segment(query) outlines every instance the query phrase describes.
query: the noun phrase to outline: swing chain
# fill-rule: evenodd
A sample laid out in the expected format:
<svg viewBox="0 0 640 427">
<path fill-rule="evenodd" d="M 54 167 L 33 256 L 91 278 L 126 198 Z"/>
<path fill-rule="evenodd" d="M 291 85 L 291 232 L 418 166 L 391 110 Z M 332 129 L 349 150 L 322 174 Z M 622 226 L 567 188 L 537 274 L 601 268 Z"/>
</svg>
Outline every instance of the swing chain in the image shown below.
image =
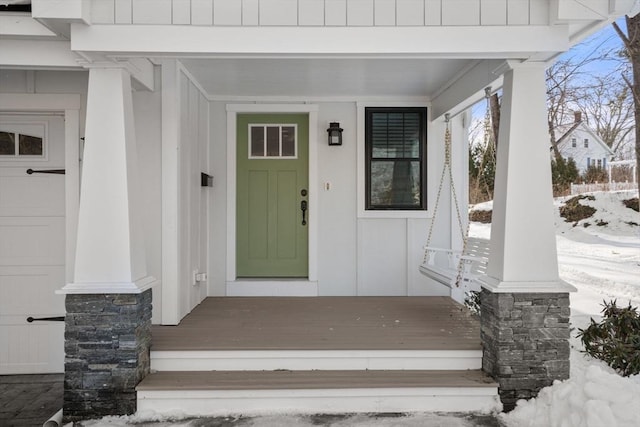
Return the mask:
<svg viewBox="0 0 640 427">
<path fill-rule="evenodd" d="M 445 116 L 445 121 L 446 125 L 445 130 L 445 153 L 444 164 L 441 175 L 432 219 L 429 229 L 422 262 L 423 264 L 427 262 L 428 254 L 428 250 L 432 237 L 440 200 L 444 183 L 445 176 L 448 175 L 457 216 L 458 224 L 463 244 L 463 251 L 466 244 L 466 240 L 462 217 L 458 200 L 451 164 L 451 146 L 452 140 L 450 126 L 450 117 L 448 113 Z M 461 265 L 459 262 L 458 271 L 460 270 Z M 455 284 L 459 284 L 459 279 L 457 279 Z M 459 272 L 457 276 L 461 276 Z"/>
<path fill-rule="evenodd" d="M 432 237 L 440 199 L 444 183 L 445 175 L 448 169 L 451 176 L 450 162 L 451 142 L 450 126 L 449 121 L 450 117 L 448 113 L 445 116 L 445 157 L 444 164 L 440 178 L 439 185 L 433 212 L 432 220 L 429 228 L 422 262 L 423 264 L 427 262 L 428 254 L 428 250 Z"/>
<path fill-rule="evenodd" d="M 492 128 L 490 100 L 492 87 L 488 85 L 485 90 L 486 107 L 484 121 L 484 141 L 485 147 L 489 148 L 491 140 L 490 132 L 493 132 Z M 470 227 L 470 219 L 467 220 L 466 232 L 462 238 L 463 245 L 460 258 L 455 282 L 455 286 L 459 287 L 462 280 L 464 259 L 463 261 L 462 255 L 467 252 L 468 238 Z M 485 157 L 483 156 L 481 168 L 484 165 Z M 460 214 L 458 210 L 458 218 L 460 222 Z M 457 207 L 457 201 L 456 203 L 456 209 Z"/>
</svg>

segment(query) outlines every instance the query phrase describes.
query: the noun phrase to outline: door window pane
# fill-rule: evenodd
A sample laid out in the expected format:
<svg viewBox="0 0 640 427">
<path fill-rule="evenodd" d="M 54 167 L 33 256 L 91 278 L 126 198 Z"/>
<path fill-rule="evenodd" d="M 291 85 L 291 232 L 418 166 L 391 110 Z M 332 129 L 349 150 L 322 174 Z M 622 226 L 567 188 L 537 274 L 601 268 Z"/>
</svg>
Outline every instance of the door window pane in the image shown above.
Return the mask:
<svg viewBox="0 0 640 427">
<path fill-rule="evenodd" d="M 282 157 L 295 157 L 296 155 L 295 132 L 295 128 L 292 126 L 282 126 Z"/>
<path fill-rule="evenodd" d="M 280 157 L 280 127 L 273 127 L 269 126 L 271 127 L 267 127 L 267 157 Z"/>
<path fill-rule="evenodd" d="M 297 130 L 296 125 L 277 125 L 273 124 L 265 125 L 250 125 L 249 139 L 249 158 L 297 158 Z"/>
<path fill-rule="evenodd" d="M 264 127 L 260 126 L 259 127 L 255 126 L 255 127 L 251 126 L 251 132 L 250 139 L 251 137 L 250 148 L 251 148 L 250 155 L 252 157 L 259 157 L 264 156 Z"/>
<path fill-rule="evenodd" d="M 39 137 L 21 134 L 19 137 L 19 155 L 32 155 L 43 156 L 43 140 Z"/>
<path fill-rule="evenodd" d="M 15 155 L 15 133 L 0 131 L 0 155 Z"/>
</svg>

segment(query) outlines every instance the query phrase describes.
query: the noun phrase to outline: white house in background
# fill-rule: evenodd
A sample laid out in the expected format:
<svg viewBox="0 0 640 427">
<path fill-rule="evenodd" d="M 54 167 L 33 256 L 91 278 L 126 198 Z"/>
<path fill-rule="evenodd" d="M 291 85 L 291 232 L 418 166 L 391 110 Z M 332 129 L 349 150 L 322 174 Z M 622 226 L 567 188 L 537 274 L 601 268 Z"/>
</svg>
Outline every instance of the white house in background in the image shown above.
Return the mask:
<svg viewBox="0 0 640 427">
<path fill-rule="evenodd" d="M 574 112 L 574 123 L 556 127 L 556 139 L 560 153 L 566 160 L 573 159 L 575 162 L 580 174 L 584 174 L 589 167 L 597 167 L 608 171 L 608 163 L 612 158 L 614 154 L 613 150 L 594 132 L 582 118 L 581 112 Z"/>
<path fill-rule="evenodd" d="M 0 330 L 0 373 L 65 372 L 65 416 L 69 419 L 136 410 L 135 385 L 149 372 L 150 325 L 176 325 L 207 297 L 252 296 L 450 296 L 461 301 L 460 293 L 418 273 L 427 229 L 434 220 L 439 178 L 445 162 L 445 127 L 450 126 L 452 175 L 462 213 L 467 205 L 467 109 L 483 96 L 485 87 L 503 88 L 503 97 L 490 258 L 482 283 L 484 355 L 478 346 L 476 363 L 498 382 L 504 405 L 535 395 L 541 386 L 568 375 L 568 287 L 558 276 L 547 137 L 544 72 L 549 60 L 616 18 L 636 11 L 632 0 L 12 0 L 0 13 Z M 459 249 L 463 246 L 449 185 L 445 182 L 431 245 Z M 342 145 L 327 144 L 330 122 L 342 127 Z M 199 391 L 179 392 L 197 413 Z M 25 321 L 66 315 L 65 325 L 48 321 Z M 541 313 L 555 313 L 563 318 L 543 323 Z M 510 322 L 524 323 L 518 335 L 509 328 Z M 252 355 L 259 365 L 269 354 Z M 522 313 L 519 321 L 503 317 Z"/>
</svg>

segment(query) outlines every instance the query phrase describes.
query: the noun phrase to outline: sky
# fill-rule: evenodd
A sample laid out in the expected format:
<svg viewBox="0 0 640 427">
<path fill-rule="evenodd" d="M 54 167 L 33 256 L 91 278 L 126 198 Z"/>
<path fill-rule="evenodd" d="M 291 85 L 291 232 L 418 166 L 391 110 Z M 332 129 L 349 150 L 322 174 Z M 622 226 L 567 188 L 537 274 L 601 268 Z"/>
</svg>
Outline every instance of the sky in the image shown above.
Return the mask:
<svg viewBox="0 0 640 427">
<path fill-rule="evenodd" d="M 599 53 L 597 52 L 609 52 L 613 53 L 621 51 L 623 47 L 623 43 L 611 24 L 609 24 L 588 37 L 580 43 L 575 45 L 566 52 L 558 57 L 558 61 L 572 58 L 580 60 Z M 621 61 L 613 59 L 611 60 L 601 60 L 592 62 L 585 68 L 586 72 L 595 75 L 604 75 L 620 69 Z M 485 103 L 481 101 L 473 107 L 473 115 L 481 117 L 484 115 L 485 107 Z M 626 25 L 624 16 L 616 21 L 621 30 L 626 33 Z"/>
<path fill-rule="evenodd" d="M 604 76 L 614 73 L 621 74 L 625 66 L 625 61 L 621 60 L 617 53 L 623 49 L 623 42 L 610 23 L 558 57 L 558 60 L 574 59 L 577 61 L 593 56 L 597 56 L 602 53 L 609 52 L 611 59 L 596 60 L 584 66 L 584 78 L 589 78 L 593 76 Z M 486 109 L 486 102 L 482 99 L 472 107 L 472 115 L 474 121 L 483 121 Z M 471 134 L 472 140 L 482 141 L 482 130 L 474 130 L 472 125 Z M 625 18 L 622 17 L 616 21 L 621 30 L 626 33 L 626 25 Z"/>
<path fill-rule="evenodd" d="M 574 46 L 564 54 L 559 57 L 559 59 L 567 59 L 571 58 L 580 59 L 587 58 L 592 55 L 596 55 L 600 52 L 610 51 L 614 56 L 623 49 L 623 43 L 619 36 L 614 29 L 612 25 L 607 25 L 590 36 L 582 42 Z M 621 64 L 620 58 L 618 57 L 608 61 L 605 60 L 593 62 L 586 67 L 586 71 L 595 74 L 606 74 L 620 70 Z M 621 30 L 626 34 L 626 24 L 624 16 L 616 21 Z"/>
</svg>

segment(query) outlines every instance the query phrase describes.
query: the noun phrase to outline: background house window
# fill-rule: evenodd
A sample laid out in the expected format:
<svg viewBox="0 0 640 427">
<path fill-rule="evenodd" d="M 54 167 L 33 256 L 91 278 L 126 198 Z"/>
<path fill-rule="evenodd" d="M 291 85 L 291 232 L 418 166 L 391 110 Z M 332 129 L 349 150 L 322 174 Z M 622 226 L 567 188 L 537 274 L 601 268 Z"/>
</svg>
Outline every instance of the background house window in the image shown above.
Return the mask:
<svg viewBox="0 0 640 427">
<path fill-rule="evenodd" d="M 597 159 L 597 167 L 600 168 L 602 167 L 602 161 L 601 159 Z"/>
<path fill-rule="evenodd" d="M 366 179 L 366 209 L 371 210 L 381 209 L 414 210 L 426 209 L 426 108 L 386 108 L 370 107 L 365 109 Z"/>
<path fill-rule="evenodd" d="M 571 144 L 573 148 L 576 148 L 577 146 L 577 142 L 576 138 L 572 138 L 571 140 Z"/>
<path fill-rule="evenodd" d="M 589 146 L 589 139 L 585 138 L 584 141 L 584 148 L 588 148 Z"/>
</svg>

